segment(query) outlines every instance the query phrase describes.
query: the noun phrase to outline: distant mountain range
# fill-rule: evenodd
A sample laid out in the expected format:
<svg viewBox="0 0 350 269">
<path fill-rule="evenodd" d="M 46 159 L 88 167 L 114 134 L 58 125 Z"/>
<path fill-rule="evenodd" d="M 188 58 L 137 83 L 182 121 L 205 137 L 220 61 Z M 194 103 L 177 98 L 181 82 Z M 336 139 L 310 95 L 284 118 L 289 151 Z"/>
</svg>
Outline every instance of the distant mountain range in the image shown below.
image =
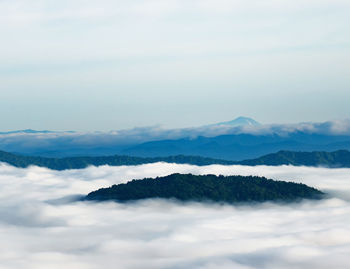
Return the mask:
<svg viewBox="0 0 350 269">
<path fill-rule="evenodd" d="M 283 150 L 292 151 L 323 151 L 350 150 L 350 120 L 337 121 L 318 123 L 278 124 L 263 125 L 248 117 L 239 117 L 234 120 L 198 127 L 178 129 L 163 129 L 159 127 L 139 128 L 107 132 L 93 132 L 89 133 L 73 132 L 61 132 L 26 130 L 0 133 L 0 150 L 22 155 L 49 157 L 56 158 L 78 156 L 101 156 L 120 155 L 149 158 L 183 155 L 190 156 L 200 156 L 209 158 L 236 161 L 257 158 L 261 156 Z"/>
<path fill-rule="evenodd" d="M 95 166 L 108 165 L 112 166 L 129 165 L 137 165 L 151 163 L 162 162 L 182 164 L 189 164 L 201 166 L 214 164 L 229 165 L 246 165 L 250 166 L 263 165 L 268 165 L 272 166 L 283 165 L 306 166 L 321 166 L 333 168 L 344 167 L 350 168 L 350 151 L 343 150 L 332 152 L 303 152 L 281 151 L 271 154 L 265 155 L 259 158 L 241 161 L 233 161 L 216 159 L 197 156 L 186 156 L 182 155 L 165 157 L 160 157 L 148 158 L 114 155 L 110 156 L 73 157 L 59 158 L 50 158 L 18 155 L 6 152 L 0 151 L 0 162 L 4 162 L 16 167 L 24 168 L 32 165 L 49 168 L 55 170 L 78 169 L 85 168 L 91 165 Z"/>
<path fill-rule="evenodd" d="M 198 128 L 200 128 L 212 126 L 222 126 L 235 127 L 251 125 L 253 126 L 257 126 L 262 125 L 253 119 L 248 117 L 242 117 L 242 116 L 234 119 L 234 120 L 222 122 L 217 123 L 203 126 Z M 56 131 L 42 130 L 24 129 L 22 130 L 16 130 L 12 131 L 0 132 L 0 136 L 2 134 L 35 134 L 64 133 L 77 133 L 73 131 L 62 131 L 58 132 Z"/>
<path fill-rule="evenodd" d="M 185 138 L 173 140 L 164 140 L 147 142 L 122 150 L 121 153 L 125 155 L 133 156 L 150 157 L 176 155 L 195 155 L 213 158 L 231 160 L 243 160 L 257 157 L 282 150 L 299 151 L 333 151 L 343 149 L 350 149 L 350 136 L 334 136 L 318 134 L 310 134 L 302 132 L 295 132 L 285 136 L 273 134 L 263 135 L 244 134 L 226 135 L 211 137 L 205 137 L 201 136 L 194 138 Z"/>
</svg>

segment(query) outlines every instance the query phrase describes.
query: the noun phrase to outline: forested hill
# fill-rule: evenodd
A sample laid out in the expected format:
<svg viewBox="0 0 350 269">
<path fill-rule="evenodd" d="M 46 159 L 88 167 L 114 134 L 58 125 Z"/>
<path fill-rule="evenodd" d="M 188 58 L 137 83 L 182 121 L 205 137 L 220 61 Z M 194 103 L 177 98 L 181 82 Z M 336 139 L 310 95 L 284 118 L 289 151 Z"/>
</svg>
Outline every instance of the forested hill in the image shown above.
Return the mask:
<svg viewBox="0 0 350 269">
<path fill-rule="evenodd" d="M 105 165 L 115 166 L 124 165 L 137 165 L 150 163 L 163 162 L 183 164 L 201 165 L 220 164 L 227 165 L 236 163 L 235 162 L 208 158 L 195 156 L 186 156 L 180 155 L 176 156 L 153 158 L 148 158 L 124 156 L 118 155 L 108 156 L 86 157 L 50 158 L 18 155 L 2 151 L 0 151 L 0 162 L 4 162 L 17 167 L 24 168 L 33 165 L 52 169 L 56 170 L 77 169 L 85 168 L 90 165 L 98 166 Z"/>
<path fill-rule="evenodd" d="M 300 199 L 318 199 L 322 198 L 323 193 L 316 189 L 303 184 L 297 183 L 271 180 L 264 177 L 248 176 L 224 176 L 206 175 L 178 174 L 173 174 L 165 177 L 147 178 L 140 180 L 132 180 L 125 184 L 114 185 L 108 188 L 104 188 L 90 193 L 82 200 L 107 201 L 105 200 L 126 201 L 153 198 L 174 198 L 183 201 L 211 201 L 231 203 L 240 202 L 249 202 L 253 201 L 257 202 L 270 201 L 294 201 Z"/>
<path fill-rule="evenodd" d="M 57 170 L 76 169 L 85 168 L 90 165 L 98 166 L 105 165 L 115 166 L 124 165 L 136 165 L 160 162 L 199 165 L 199 166 L 215 164 L 230 165 L 237 164 L 254 166 L 255 165 L 281 165 L 285 164 L 299 166 L 314 166 L 337 167 L 350 167 L 350 152 L 346 150 L 331 152 L 303 152 L 281 151 L 263 156 L 259 158 L 237 162 L 233 161 L 222 160 L 196 156 L 184 156 L 182 155 L 166 157 L 150 157 L 148 158 L 117 155 L 109 156 L 87 157 L 48 158 L 42 157 L 16 155 L 8 152 L 0 151 L 0 162 L 4 162 L 17 167 L 24 168 L 33 165 Z"/>
<path fill-rule="evenodd" d="M 280 151 L 276 153 L 265 155 L 257 159 L 247 160 L 239 162 L 240 164 L 245 165 L 268 165 L 272 166 L 277 165 L 281 165 L 308 166 L 314 166 L 337 167 L 350 167 L 350 151 L 344 150 L 338 150 L 340 151 L 328 152 L 302 152 L 284 151 Z"/>
</svg>

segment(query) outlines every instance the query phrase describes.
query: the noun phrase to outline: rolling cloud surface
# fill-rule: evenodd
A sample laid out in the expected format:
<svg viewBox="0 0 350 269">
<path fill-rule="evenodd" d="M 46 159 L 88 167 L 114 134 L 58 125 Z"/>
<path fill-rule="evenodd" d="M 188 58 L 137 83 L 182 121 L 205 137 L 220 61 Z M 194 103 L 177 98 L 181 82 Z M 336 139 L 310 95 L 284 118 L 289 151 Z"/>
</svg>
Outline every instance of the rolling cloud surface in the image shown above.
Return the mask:
<svg viewBox="0 0 350 269">
<path fill-rule="evenodd" d="M 19 169 L 4 164 L 0 165 L 0 268 L 75 268 L 127 268 L 235 268 L 242 269 L 265 268 L 347 268 L 350 261 L 348 254 L 350 250 L 350 229 L 348 225 L 350 218 L 350 169 L 332 169 L 283 166 L 279 167 L 212 166 L 199 167 L 195 166 L 158 163 L 138 166 L 104 167 L 91 167 L 81 170 L 52 171 L 44 168 L 32 167 L 25 169 Z M 77 196 L 85 194 L 93 190 L 137 178 L 161 176 L 175 172 L 201 174 L 213 173 L 220 174 L 262 175 L 270 178 L 302 182 L 319 188 L 330 193 L 330 197 L 321 201 L 307 201 L 287 205 L 271 203 L 265 203 L 257 205 L 232 205 L 188 203 L 160 200 L 148 200 L 128 204 L 106 203 L 72 202 Z"/>
</svg>

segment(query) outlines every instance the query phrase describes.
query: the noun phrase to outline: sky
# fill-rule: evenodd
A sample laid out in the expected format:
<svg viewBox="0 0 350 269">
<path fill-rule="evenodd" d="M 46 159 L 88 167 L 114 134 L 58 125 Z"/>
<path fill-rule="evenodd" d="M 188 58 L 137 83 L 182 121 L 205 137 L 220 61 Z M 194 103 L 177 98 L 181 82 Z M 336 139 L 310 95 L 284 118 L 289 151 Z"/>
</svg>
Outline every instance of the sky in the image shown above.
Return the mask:
<svg viewBox="0 0 350 269">
<path fill-rule="evenodd" d="M 39 0 L 35 1 L 15 0 L 0 0 L 0 131 L 31 128 L 36 129 L 91 131 L 104 131 L 145 126 L 161 125 L 170 128 L 197 126 L 232 119 L 242 115 L 251 117 L 263 123 L 291 123 L 303 121 L 323 121 L 350 117 L 350 90 L 350 2 L 346 0 L 265 0 L 135 0 L 129 1 L 113 0 Z"/>
<path fill-rule="evenodd" d="M 112 268 L 131 269 L 141 268 L 150 269 L 177 269 L 181 268 L 202 269 L 281 269 L 307 269 L 311 268 L 326 269 L 330 268 L 345 269 L 349 268 L 350 234 L 350 183 L 348 179 L 350 169 L 335 169 L 285 166 L 275 167 L 258 166 L 254 167 L 213 165 L 201 167 L 196 166 L 158 163 L 138 166 L 122 166 L 116 167 L 102 166 L 76 170 L 56 171 L 32 166 L 24 170 L 0 163 L 0 260 L 1 268 L 12 269 L 22 268 L 35 269 L 53 268 L 84 269 Z M 249 175 L 261 175 L 271 178 L 304 183 L 316 187 L 329 194 L 328 199 L 286 204 L 267 203 L 244 205 L 233 205 L 190 203 L 178 203 L 170 200 L 145 200 L 138 202 L 122 204 L 117 203 L 71 202 L 78 195 L 83 195 L 97 189 L 137 178 L 164 176 L 176 172 L 181 173 L 230 175 L 234 174 Z"/>
</svg>

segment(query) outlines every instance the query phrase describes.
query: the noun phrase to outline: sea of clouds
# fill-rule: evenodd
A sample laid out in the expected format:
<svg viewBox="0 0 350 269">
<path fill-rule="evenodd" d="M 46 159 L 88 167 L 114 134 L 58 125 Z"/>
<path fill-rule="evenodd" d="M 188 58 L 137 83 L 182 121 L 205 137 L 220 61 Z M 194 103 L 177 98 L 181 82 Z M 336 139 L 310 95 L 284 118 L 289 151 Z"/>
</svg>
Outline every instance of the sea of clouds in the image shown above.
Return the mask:
<svg viewBox="0 0 350 269">
<path fill-rule="evenodd" d="M 138 268 L 236 268 L 240 269 L 265 268 L 271 269 L 308 268 L 348 268 L 350 248 L 350 169 L 334 169 L 285 166 L 275 167 L 260 166 L 256 167 L 211 165 L 202 167 L 161 163 L 147 165 L 111 167 L 107 166 L 91 167 L 80 170 L 52 171 L 44 168 L 34 167 L 20 169 L 0 163 L 0 268 L 53 269 L 57 268 L 80 269 L 116 268 L 121 269 Z M 251 175 L 265 176 L 270 178 L 302 182 L 327 192 L 331 195 L 323 201 L 305 201 L 300 203 L 286 204 L 266 203 L 251 205 L 231 205 L 188 203 L 160 200 L 148 200 L 126 204 L 113 203 L 74 202 L 76 198 L 96 189 L 138 178 L 162 176 L 176 172 L 198 174 Z"/>
</svg>

